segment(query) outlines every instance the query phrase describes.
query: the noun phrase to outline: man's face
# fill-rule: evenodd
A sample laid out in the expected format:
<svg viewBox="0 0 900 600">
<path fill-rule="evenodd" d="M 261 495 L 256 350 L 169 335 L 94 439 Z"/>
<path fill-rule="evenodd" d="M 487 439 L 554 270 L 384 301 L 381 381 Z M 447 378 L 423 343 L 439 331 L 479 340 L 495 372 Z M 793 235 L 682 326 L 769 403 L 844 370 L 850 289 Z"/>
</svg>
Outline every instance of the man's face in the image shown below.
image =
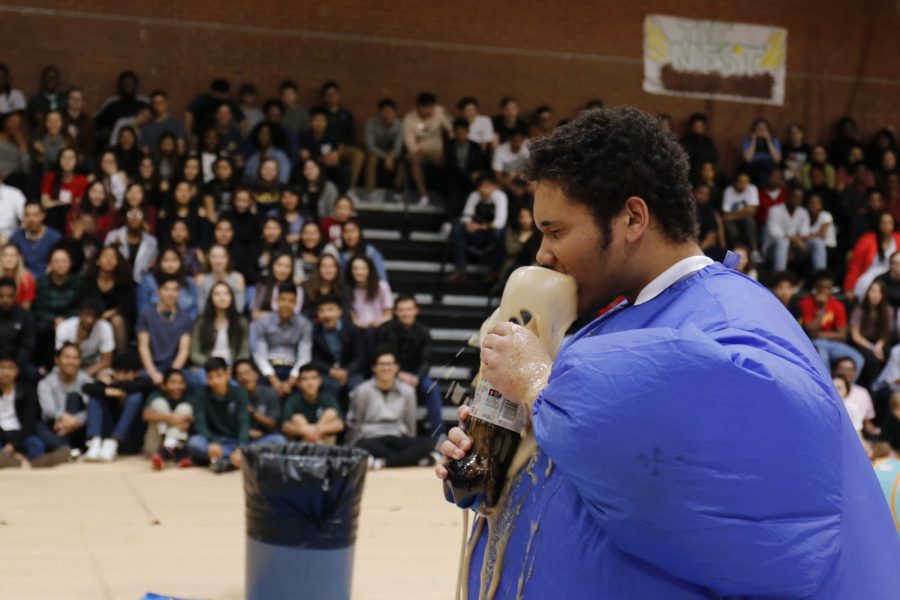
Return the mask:
<svg viewBox="0 0 900 600">
<path fill-rule="evenodd" d="M 318 307 L 317 314 L 320 322 L 322 322 L 327 328 L 333 328 L 341 316 L 341 309 L 337 304 L 331 303 L 327 303 Z"/>
<path fill-rule="evenodd" d="M 306 397 L 313 398 L 317 398 L 322 383 L 322 379 L 319 373 L 315 371 L 307 371 L 300 374 L 299 381 L 299 387 L 301 391 Z"/>
<path fill-rule="evenodd" d="M 456 142 L 461 144 L 463 143 L 467 143 L 468 139 L 469 132 L 468 128 L 462 127 L 454 127 L 453 131 Z"/>
<path fill-rule="evenodd" d="M 286 321 L 290 319 L 294 313 L 294 310 L 296 306 L 296 295 L 291 293 L 280 293 L 277 298 L 277 312 L 280 318 Z"/>
<path fill-rule="evenodd" d="M 171 399 L 177 401 L 183 398 L 187 387 L 184 377 L 178 374 L 173 374 L 168 377 L 164 383 L 164 390 L 167 396 Z"/>
<path fill-rule="evenodd" d="M 488 200 L 491 196 L 495 190 L 495 184 L 491 181 L 484 181 L 479 184 L 478 189 L 480 195 L 483 200 Z"/>
<path fill-rule="evenodd" d="M 69 346 L 62 350 L 62 352 L 56 357 L 56 363 L 59 368 L 60 372 L 69 377 L 74 377 L 79 369 L 80 363 L 80 353 L 75 347 Z"/>
<path fill-rule="evenodd" d="M 780 300 L 783 305 L 787 306 L 794 294 L 794 286 L 788 281 L 780 281 L 772 290 L 773 294 Z"/>
<path fill-rule="evenodd" d="M 821 279 L 815 283 L 814 287 L 815 291 L 815 295 L 818 300 L 823 302 L 828 300 L 831 297 L 833 285 L 833 281 L 829 279 Z"/>
<path fill-rule="evenodd" d="M 43 211 L 37 205 L 26 205 L 23 217 L 23 228 L 30 233 L 37 233 L 40 229 L 43 223 L 44 217 Z"/>
<path fill-rule="evenodd" d="M 250 365 L 246 363 L 241 363 L 236 370 L 236 379 L 241 386 L 248 389 L 255 389 L 259 376 L 255 369 Z"/>
<path fill-rule="evenodd" d="M 297 100 L 297 90 L 292 88 L 287 88 L 282 90 L 280 96 L 281 101 L 283 102 L 285 106 L 292 107 L 296 104 Z"/>
<path fill-rule="evenodd" d="M 311 119 L 310 126 L 313 133 L 317 136 L 322 135 L 325 131 L 327 127 L 327 120 L 326 116 L 321 114 L 317 114 Z"/>
<path fill-rule="evenodd" d="M 395 315 L 400 323 L 408 328 L 413 325 L 419 313 L 419 311 L 416 303 L 410 300 L 406 300 L 398 303 L 395 309 Z"/>
<path fill-rule="evenodd" d="M 15 380 L 18 375 L 18 365 L 13 361 L 5 360 L 0 362 L 0 387 L 6 388 L 14 384 Z"/>
<path fill-rule="evenodd" d="M 229 380 L 229 375 L 227 369 L 219 369 L 207 372 L 207 383 L 215 395 L 219 396 L 223 396 L 227 393 L 227 389 Z"/>
<path fill-rule="evenodd" d="M 855 363 L 851 360 L 840 360 L 837 364 L 834 369 L 835 374 L 846 377 L 851 382 L 855 381 L 857 373 Z"/>
<path fill-rule="evenodd" d="M 70 111 L 76 114 L 80 113 L 83 107 L 83 96 L 81 90 L 74 90 L 70 91 L 67 97 L 67 105 Z"/>
<path fill-rule="evenodd" d="M 576 281 L 578 298 L 578 313 L 601 309 L 626 291 L 627 269 L 625 244 L 622 238 L 622 216 L 613 217 L 610 227 L 613 232 L 612 240 L 605 249 L 601 248 L 601 233 L 587 205 L 569 200 L 558 185 L 540 180 L 536 186 L 534 212 L 535 222 L 544 235 L 537 257 L 538 263 L 573 277 Z"/>
<path fill-rule="evenodd" d="M 66 252 L 60 251 L 56 251 L 51 256 L 49 264 L 49 271 L 54 275 L 60 277 L 64 277 L 68 275 L 71 269 L 71 260 Z"/>
<path fill-rule="evenodd" d="M 735 190 L 739 192 L 743 192 L 748 186 L 750 182 L 749 176 L 745 174 L 740 174 L 735 180 L 734 184 Z"/>
<path fill-rule="evenodd" d="M 10 286 L 2 286 L 0 289 L 0 311 L 6 312 L 11 310 L 15 303 L 16 289 Z"/>
<path fill-rule="evenodd" d="M 82 329 L 89 334 L 92 332 L 97 320 L 98 316 L 95 310 L 91 309 L 82 310 L 79 315 L 79 324 Z"/>
<path fill-rule="evenodd" d="M 373 368 L 373 373 L 378 381 L 384 383 L 393 382 L 397 375 L 399 368 L 395 357 L 391 354 L 383 354 L 376 359 Z"/>
<path fill-rule="evenodd" d="M 176 307 L 179 295 L 179 284 L 175 281 L 169 281 L 160 286 L 158 293 L 160 302 L 164 307 L 170 310 Z"/>
<path fill-rule="evenodd" d="M 154 113 L 158 116 L 167 113 L 168 106 L 166 97 L 163 95 L 155 95 L 151 100 L 151 105 Z"/>
<path fill-rule="evenodd" d="M 795 189 L 789 194 L 787 203 L 789 208 L 793 210 L 802 205 L 803 201 L 803 189 Z"/>
<path fill-rule="evenodd" d="M 324 91 L 323 96 L 323 100 L 324 104 L 328 106 L 333 107 L 339 106 L 341 98 L 340 97 L 340 93 L 338 89 L 334 87 L 329 87 Z"/>
<path fill-rule="evenodd" d="M 44 72 L 43 77 L 42 83 L 45 90 L 51 92 L 55 92 L 58 87 L 59 83 L 59 72 L 55 69 L 49 69 Z"/>
<path fill-rule="evenodd" d="M 391 106 L 384 106 L 380 111 L 381 119 L 383 123 L 388 125 L 393 124 L 397 117 L 397 111 Z"/>
<path fill-rule="evenodd" d="M 699 186 L 694 189 L 693 192 L 696 203 L 700 206 L 706 205 L 709 201 L 710 197 L 710 191 L 707 186 L 703 185 L 704 186 Z"/>
<path fill-rule="evenodd" d="M 422 120 L 426 120 L 432 117 L 434 113 L 434 105 L 422 105 L 417 107 L 417 112 L 419 116 Z"/>
<path fill-rule="evenodd" d="M 231 124 L 232 118 L 232 112 L 230 106 L 227 104 L 221 104 L 218 108 L 216 112 L 216 120 L 218 124 L 222 126 L 227 126 Z"/>
<path fill-rule="evenodd" d="M 696 135 L 704 135 L 706 131 L 706 124 L 703 120 L 697 119 L 691 123 L 691 132 Z"/>
</svg>

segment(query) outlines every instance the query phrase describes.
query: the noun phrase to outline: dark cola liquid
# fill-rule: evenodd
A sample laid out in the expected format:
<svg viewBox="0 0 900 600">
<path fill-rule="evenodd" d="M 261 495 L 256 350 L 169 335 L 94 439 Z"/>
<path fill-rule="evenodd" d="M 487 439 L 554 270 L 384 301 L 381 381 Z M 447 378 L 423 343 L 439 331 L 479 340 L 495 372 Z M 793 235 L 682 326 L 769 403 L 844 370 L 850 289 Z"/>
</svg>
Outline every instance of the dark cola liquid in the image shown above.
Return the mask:
<svg viewBox="0 0 900 600">
<path fill-rule="evenodd" d="M 490 508 L 496 506 L 504 486 L 508 470 L 520 442 L 520 435 L 516 432 L 470 416 L 466 434 L 472 439 L 472 447 L 463 459 L 449 462 L 447 467 L 449 475 L 444 484 L 445 497 L 462 508 Z"/>
</svg>

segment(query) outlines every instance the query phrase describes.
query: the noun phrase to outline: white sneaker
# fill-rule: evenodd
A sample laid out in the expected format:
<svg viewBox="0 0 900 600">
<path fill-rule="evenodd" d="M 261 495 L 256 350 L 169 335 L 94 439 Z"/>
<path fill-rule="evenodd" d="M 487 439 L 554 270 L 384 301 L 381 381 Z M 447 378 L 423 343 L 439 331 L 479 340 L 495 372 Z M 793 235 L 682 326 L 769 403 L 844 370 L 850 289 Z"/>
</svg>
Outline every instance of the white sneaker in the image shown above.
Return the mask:
<svg viewBox="0 0 900 600">
<path fill-rule="evenodd" d="M 102 439 L 99 437 L 94 437 L 87 442 L 87 450 L 84 456 L 84 460 L 90 462 L 96 462 L 100 460 Z"/>
<path fill-rule="evenodd" d="M 440 232 L 441 237 L 449 237 L 452 232 L 453 226 L 452 222 L 444 222 L 441 227 Z"/>
<path fill-rule="evenodd" d="M 421 196 L 418 202 L 418 206 L 427 206 L 430 202 L 430 200 L 427 194 Z"/>
<path fill-rule="evenodd" d="M 386 467 L 385 460 L 381 458 L 376 458 L 370 455 L 368 458 L 368 466 L 369 470 L 380 470 Z"/>
<path fill-rule="evenodd" d="M 118 443 L 115 439 L 110 438 L 103 440 L 99 455 L 99 460 L 106 462 L 111 462 L 115 460 L 117 456 Z"/>
</svg>

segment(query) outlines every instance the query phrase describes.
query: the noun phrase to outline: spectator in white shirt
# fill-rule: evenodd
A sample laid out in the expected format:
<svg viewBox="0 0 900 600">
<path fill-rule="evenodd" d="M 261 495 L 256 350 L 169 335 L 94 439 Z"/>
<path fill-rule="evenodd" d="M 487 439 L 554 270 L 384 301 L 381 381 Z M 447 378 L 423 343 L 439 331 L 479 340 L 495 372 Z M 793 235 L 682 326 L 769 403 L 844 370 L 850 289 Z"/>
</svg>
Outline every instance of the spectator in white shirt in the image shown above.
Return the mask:
<svg viewBox="0 0 900 600">
<path fill-rule="evenodd" d="M 14 187 L 6 185 L 2 182 L 3 173 L 0 173 L 0 245 L 4 245 L 20 226 L 23 216 L 26 199 L 23 193 L 18 189 Z"/>
<path fill-rule="evenodd" d="M 115 347 L 115 338 L 112 326 L 107 320 L 101 318 L 97 308 L 102 306 L 102 299 L 89 297 L 84 300 L 78 315 L 62 321 L 56 329 L 55 342 L 55 347 L 58 352 L 67 342 L 79 346 L 81 357 L 80 367 L 87 376 L 95 378 L 112 365 L 112 358 Z"/>
<path fill-rule="evenodd" d="M 758 243 L 757 226 L 754 217 L 759 205 L 759 197 L 758 188 L 751 183 L 749 173 L 741 172 L 736 177 L 734 183 L 726 189 L 723 197 L 722 216 L 731 246 L 735 246 L 740 240 L 748 244 L 754 254 L 758 255 L 759 248 Z M 758 256 L 754 256 L 755 261 Z"/>
<path fill-rule="evenodd" d="M 0 115 L 5 115 L 12 112 L 21 111 L 25 111 L 27 104 L 26 99 L 21 90 L 12 88 L 10 74 L 8 69 L 5 64 L 0 64 Z"/>
<path fill-rule="evenodd" d="M 797 262 L 803 260 L 807 255 L 811 256 L 814 271 L 826 268 L 826 257 L 824 241 L 820 239 L 810 240 L 810 217 L 806 209 L 802 206 L 803 192 L 801 188 L 794 188 L 789 194 L 785 203 L 773 206 L 769 213 L 767 224 L 768 236 L 767 243 L 768 251 L 773 257 L 773 266 L 776 271 L 785 270 L 791 257 Z"/>
<path fill-rule="evenodd" d="M 454 226 L 451 236 L 454 251 L 455 271 L 450 277 L 451 282 L 464 279 L 467 258 L 470 248 L 490 259 L 490 270 L 484 279 L 487 284 L 497 281 L 503 258 L 503 246 L 502 241 L 507 220 L 508 198 L 490 174 L 483 174 L 477 189 L 468 197 L 460 223 Z"/>
<path fill-rule="evenodd" d="M 513 179 L 517 176 L 522 165 L 529 157 L 527 138 L 527 126 L 515 127 L 512 132 L 509 141 L 499 145 L 494 152 L 492 162 L 492 170 L 496 179 L 504 189 L 509 188 Z"/>
<path fill-rule="evenodd" d="M 468 96 L 462 98 L 456 106 L 462 115 L 469 123 L 469 140 L 481 144 L 482 150 L 487 151 L 495 146 L 495 134 L 492 120 L 488 116 L 479 114 L 479 108 L 478 99 Z"/>
<path fill-rule="evenodd" d="M 806 201 L 806 207 L 810 217 L 810 236 L 806 243 L 811 246 L 819 244 L 824 246 L 823 252 L 826 258 L 823 265 L 827 263 L 827 253 L 836 249 L 837 245 L 836 232 L 833 215 L 828 211 L 824 209 L 824 204 L 823 199 L 820 193 L 815 191 L 808 193 Z"/>
</svg>

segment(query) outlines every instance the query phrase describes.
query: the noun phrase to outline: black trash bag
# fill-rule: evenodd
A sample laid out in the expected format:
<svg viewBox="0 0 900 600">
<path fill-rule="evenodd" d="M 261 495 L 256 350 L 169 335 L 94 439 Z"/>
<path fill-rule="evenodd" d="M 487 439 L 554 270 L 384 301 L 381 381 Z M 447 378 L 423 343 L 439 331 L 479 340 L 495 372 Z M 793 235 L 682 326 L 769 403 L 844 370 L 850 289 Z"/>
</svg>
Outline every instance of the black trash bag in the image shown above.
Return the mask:
<svg viewBox="0 0 900 600">
<path fill-rule="evenodd" d="M 317 549 L 337 549 L 352 546 L 355 542 L 361 501 L 369 454 L 362 449 L 343 446 L 329 446 L 300 443 L 251 446 L 244 451 L 242 472 L 244 481 L 247 536 L 266 544 Z"/>
</svg>

